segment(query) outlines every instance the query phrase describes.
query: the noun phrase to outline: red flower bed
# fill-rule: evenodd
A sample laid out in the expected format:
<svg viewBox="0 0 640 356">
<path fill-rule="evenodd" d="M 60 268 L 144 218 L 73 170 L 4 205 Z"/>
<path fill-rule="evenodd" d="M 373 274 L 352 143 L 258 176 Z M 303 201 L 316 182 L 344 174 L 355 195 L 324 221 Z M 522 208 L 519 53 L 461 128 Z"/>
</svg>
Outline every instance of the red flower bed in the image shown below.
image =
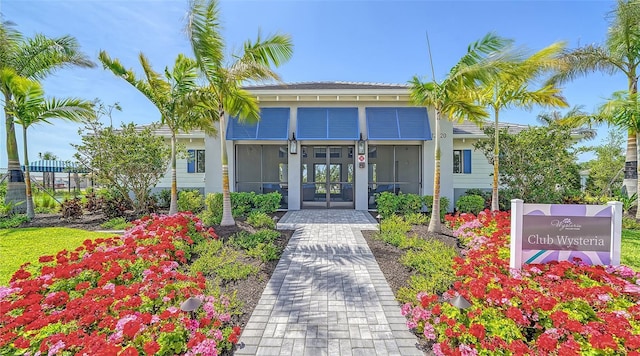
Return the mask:
<svg viewBox="0 0 640 356">
<path fill-rule="evenodd" d="M 588 266 L 576 261 L 526 265 L 520 270 L 510 270 L 509 265 L 510 217 L 508 213 L 486 211 L 476 216 L 466 214 L 447 217 L 447 221 L 460 239 L 470 247 L 464 258 L 456 258 L 453 267 L 458 277 L 452 288 L 441 297 L 419 293 L 416 303 L 403 306 L 403 313 L 408 319 L 408 327 L 417 329 L 426 339 L 434 341 L 433 350 L 437 355 L 507 354 L 522 355 L 640 355 L 640 274 L 625 266 Z M 472 304 L 469 308 L 459 309 L 450 304 L 450 300 L 460 294 Z"/>
<path fill-rule="evenodd" d="M 53 256 L 40 257 L 40 266 L 23 265 L 13 276 L 8 287 L 0 287 L 0 354 L 53 355 L 57 354 L 126 355 L 158 354 L 217 355 L 218 351 L 231 348 L 238 338 L 240 329 L 229 324 L 232 310 L 228 297 L 204 295 L 205 280 L 202 275 L 193 276 L 182 272 L 194 244 L 217 237 L 212 229 L 205 230 L 199 220 L 191 214 L 178 214 L 170 216 L 151 216 L 137 221 L 123 236 L 104 239 L 86 240 L 82 246 L 73 251 L 62 251 Z M 202 306 L 192 317 L 179 309 L 180 304 L 190 296 L 197 296 L 203 300 Z"/>
</svg>

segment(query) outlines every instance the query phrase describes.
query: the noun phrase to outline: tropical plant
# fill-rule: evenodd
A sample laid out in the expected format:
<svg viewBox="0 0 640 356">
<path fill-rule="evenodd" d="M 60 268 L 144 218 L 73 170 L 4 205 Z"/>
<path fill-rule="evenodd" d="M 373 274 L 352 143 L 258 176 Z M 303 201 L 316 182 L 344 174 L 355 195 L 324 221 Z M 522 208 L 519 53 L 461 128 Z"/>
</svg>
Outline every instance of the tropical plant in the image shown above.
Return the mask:
<svg viewBox="0 0 640 356">
<path fill-rule="evenodd" d="M 485 106 L 476 102 L 478 96 L 477 85 L 480 80 L 487 80 L 496 74 L 502 61 L 502 57 L 498 54 L 510 42 L 491 33 L 469 46 L 466 54 L 451 69 L 444 80 L 437 82 L 432 68 L 433 81 L 425 82 L 415 75 L 410 82 L 411 99 L 416 106 L 431 106 L 435 109 L 434 156 L 434 179 L 432 212 L 428 228 L 430 232 L 441 232 L 440 203 L 440 126 L 439 122 L 441 113 L 448 119 L 460 121 L 466 119 L 475 122 L 480 122 L 489 116 Z"/>
<path fill-rule="evenodd" d="M 97 183 L 106 185 L 118 193 L 117 203 L 112 211 L 117 212 L 131 204 L 136 213 L 144 213 L 148 212 L 152 199 L 151 190 L 165 173 L 170 159 L 170 149 L 164 138 L 154 134 L 151 126 L 141 129 L 132 123 L 123 125 L 117 130 L 111 127 L 106 127 L 96 120 L 88 120 L 80 131 L 83 143 L 72 146 L 78 151 L 75 155 L 76 159 L 91 170 Z M 107 204 L 106 196 L 102 204 Z M 130 198 L 131 193 L 135 199 Z"/>
<path fill-rule="evenodd" d="M 55 188 L 55 172 L 43 172 L 43 184 L 45 188 L 45 189 L 49 186 L 53 191 Z M 39 159 L 44 160 L 57 160 L 58 158 L 59 157 L 51 152 L 47 151 L 43 153 L 39 153 Z"/>
<path fill-rule="evenodd" d="M 139 60 L 145 75 L 145 79 L 138 79 L 132 69 L 127 70 L 117 59 L 111 59 L 106 51 L 100 51 L 99 58 L 105 68 L 110 70 L 117 76 L 124 79 L 149 99 L 157 108 L 161 115 L 161 124 L 166 125 L 171 132 L 171 198 L 169 210 L 169 214 L 178 213 L 177 175 L 176 163 L 177 151 L 177 142 L 176 135 L 181 131 L 188 132 L 194 129 L 204 130 L 208 134 L 215 134 L 213 122 L 217 117 L 212 114 L 212 110 L 208 107 L 208 103 L 213 101 L 205 90 L 201 89 L 198 84 L 197 65 L 195 61 L 181 54 L 177 56 L 173 69 L 165 68 L 165 78 L 153 70 L 149 61 L 144 54 L 140 53 Z"/>
<path fill-rule="evenodd" d="M 614 93 L 610 99 L 603 105 L 599 109 L 598 115 L 599 119 L 607 122 L 616 127 L 624 128 L 635 135 L 636 143 L 636 148 L 640 150 L 640 137 L 638 134 L 640 131 L 640 103 L 637 92 L 630 94 L 625 91 L 619 91 Z M 631 196 L 640 192 L 640 187 L 636 186 L 635 192 L 627 190 L 627 194 Z M 640 220 L 640 209 L 637 209 L 636 218 Z M 637 185 L 640 181 L 636 180 Z"/>
<path fill-rule="evenodd" d="M 585 191 L 591 194 L 598 195 L 612 196 L 613 192 L 622 190 L 622 174 L 624 170 L 624 163 L 625 159 L 623 147 L 624 142 L 622 132 L 618 130 L 610 130 L 606 140 L 601 145 L 593 147 L 587 147 L 584 149 L 592 152 L 596 155 L 592 160 L 585 162 L 584 167 L 588 170 L 589 174 L 586 183 Z"/>
<path fill-rule="evenodd" d="M 77 122 L 83 119 L 89 119 L 94 117 L 93 106 L 91 102 L 73 98 L 58 99 L 54 98 L 45 99 L 43 90 L 39 83 L 16 75 L 12 69 L 5 68 L 0 71 L 0 79 L 9 89 L 12 95 L 12 100 L 6 103 L 7 110 L 14 118 L 14 122 L 22 126 L 24 151 L 27 218 L 31 219 L 35 217 L 28 158 L 27 130 L 30 126 L 42 123 L 50 124 L 49 119 L 63 119 Z"/>
<path fill-rule="evenodd" d="M 494 117 L 494 130 L 499 131 L 499 114 L 501 110 L 516 106 L 530 109 L 534 105 L 567 107 L 565 99 L 560 94 L 560 89 L 552 84 L 547 84 L 535 89 L 530 88 L 534 81 L 549 71 L 556 68 L 558 62 L 556 58 L 565 45 L 561 43 L 555 43 L 521 60 L 507 61 L 503 63 L 504 69 L 497 74 L 481 84 L 481 91 L 480 102 L 490 108 Z M 493 174 L 491 210 L 499 210 L 499 198 L 498 194 L 499 182 L 499 135 L 494 135 Z"/>
<path fill-rule="evenodd" d="M 637 22 L 640 17 L 640 0 L 617 0 L 617 4 L 614 10 L 610 13 L 607 37 L 603 45 L 592 44 L 566 51 L 560 57 L 562 64 L 560 72 L 551 79 L 555 82 L 563 83 L 588 74 L 597 71 L 612 75 L 620 72 L 627 78 L 627 94 L 632 95 L 637 94 L 638 78 L 637 70 L 640 63 L 640 27 Z M 637 179 L 638 173 L 636 132 L 629 129 L 627 143 L 624 184 L 629 194 L 637 193 Z"/>
<path fill-rule="evenodd" d="M 65 36 L 50 38 L 38 33 L 32 38 L 23 38 L 22 34 L 14 28 L 15 24 L 8 21 L 0 21 L 0 70 L 13 70 L 17 76 L 36 81 L 41 80 L 59 69 L 71 66 L 93 67 L 94 65 L 85 54 L 81 53 L 76 39 L 70 36 Z M 26 200 L 26 188 L 23 174 L 20 165 L 14 121 L 14 116 L 10 113 L 9 108 L 6 104 L 12 101 L 12 94 L 7 82 L 1 81 L 0 87 L 4 100 L 6 137 L 8 164 L 8 191 L 4 201 L 14 202 L 15 211 L 26 212 L 26 205 L 16 203 Z"/>
<path fill-rule="evenodd" d="M 259 109 L 257 101 L 250 93 L 242 88 L 243 84 L 248 81 L 256 81 L 279 80 L 279 76 L 272 69 L 289 60 L 292 54 L 293 46 L 289 35 L 277 34 L 271 35 L 263 39 L 259 33 L 255 42 L 249 40 L 245 42 L 240 53 L 232 55 L 232 60 L 229 65 L 225 59 L 225 44 L 222 35 L 218 4 L 218 0 L 194 0 L 189 11 L 187 27 L 187 33 L 199 67 L 209 83 L 209 88 L 213 95 L 212 103 L 216 106 L 215 111 L 219 125 L 219 131 L 221 147 L 222 175 L 223 211 L 221 225 L 234 225 L 230 195 L 229 184 L 227 143 L 225 138 L 226 116 L 235 117 L 242 121 L 254 122 L 259 120 Z"/>
</svg>

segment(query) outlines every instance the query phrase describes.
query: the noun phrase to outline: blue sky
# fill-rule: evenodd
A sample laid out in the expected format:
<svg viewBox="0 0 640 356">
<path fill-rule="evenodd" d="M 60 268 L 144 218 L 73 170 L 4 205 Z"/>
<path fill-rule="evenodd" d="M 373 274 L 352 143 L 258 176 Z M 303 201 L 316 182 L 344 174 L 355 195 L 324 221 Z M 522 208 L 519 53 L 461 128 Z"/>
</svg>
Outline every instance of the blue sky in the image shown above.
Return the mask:
<svg viewBox="0 0 640 356">
<path fill-rule="evenodd" d="M 266 34 L 279 32 L 291 34 L 295 46 L 293 59 L 277 70 L 285 82 L 334 81 L 405 83 L 414 75 L 431 77 L 425 35 L 429 31 L 436 76 L 440 80 L 466 51 L 468 45 L 490 32 L 513 39 L 517 45 L 537 50 L 557 41 L 567 41 L 569 48 L 604 41 L 608 25 L 606 15 L 614 7 L 615 1 L 383 1 L 363 0 L 341 1 L 267 0 L 259 1 L 237 0 L 223 0 L 220 4 L 224 35 L 229 53 L 240 47 L 244 40 L 255 37 L 259 30 Z M 125 81 L 102 69 L 97 57 L 100 50 L 106 50 L 112 58 L 118 58 L 127 67 L 140 72 L 138 54 L 143 51 L 158 72 L 171 65 L 179 53 L 191 54 L 184 29 L 188 0 L 72 0 L 0 0 L 0 10 L 5 20 L 16 22 L 18 31 L 29 37 L 39 32 L 52 37 L 67 34 L 77 37 L 83 50 L 99 65 L 93 69 L 67 69 L 59 71 L 43 82 L 47 96 L 99 98 L 106 104 L 120 103 L 123 111 L 113 113 L 113 125 L 123 122 L 145 124 L 159 120 L 159 113 L 150 102 Z M 74 150 L 69 143 L 79 143 L 78 124 L 56 121 L 55 126 L 45 125 L 29 128 L 29 160 L 38 160 L 38 152 L 51 151 L 63 160 L 72 159 Z M 626 78 L 595 73 L 565 85 L 564 94 L 571 105 L 583 105 L 589 112 L 600 105 L 613 91 L 626 89 Z M 501 114 L 501 121 L 537 125 L 536 115 L 546 110 L 535 107 L 531 112 L 512 110 Z M 2 148 L 0 156 L 0 168 L 7 165 L 6 149 Z M 1 124 L 0 147 L 5 147 L 5 126 Z M 598 139 L 604 139 L 607 127 L 599 129 Z"/>
</svg>

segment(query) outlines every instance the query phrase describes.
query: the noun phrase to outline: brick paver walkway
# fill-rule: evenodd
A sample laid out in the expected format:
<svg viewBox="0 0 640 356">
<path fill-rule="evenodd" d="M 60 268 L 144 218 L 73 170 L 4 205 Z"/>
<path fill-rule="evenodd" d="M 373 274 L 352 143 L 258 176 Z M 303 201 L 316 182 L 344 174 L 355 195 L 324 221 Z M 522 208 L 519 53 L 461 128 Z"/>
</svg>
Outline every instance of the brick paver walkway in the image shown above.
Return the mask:
<svg viewBox="0 0 640 356">
<path fill-rule="evenodd" d="M 364 229 L 377 229 L 376 221 L 366 212 L 350 210 L 303 210 L 288 212 L 278 224 L 278 229 L 296 229 L 290 240 L 248 323 L 242 333 L 235 355 L 424 355 L 416 346 L 418 339 L 407 329 L 405 319 L 400 313 L 400 307 L 360 231 Z"/>
</svg>

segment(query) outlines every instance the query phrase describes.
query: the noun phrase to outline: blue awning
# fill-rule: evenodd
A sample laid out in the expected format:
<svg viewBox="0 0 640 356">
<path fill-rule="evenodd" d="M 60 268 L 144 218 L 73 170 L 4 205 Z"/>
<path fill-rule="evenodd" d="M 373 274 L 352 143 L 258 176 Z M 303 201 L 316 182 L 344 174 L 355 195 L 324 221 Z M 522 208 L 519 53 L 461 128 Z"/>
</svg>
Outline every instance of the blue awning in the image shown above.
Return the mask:
<svg viewBox="0 0 640 356">
<path fill-rule="evenodd" d="M 260 114 L 261 119 L 256 123 L 251 124 L 247 123 L 241 123 L 235 118 L 230 118 L 227 128 L 226 138 L 229 140 L 288 140 L 290 108 L 262 108 Z"/>
<path fill-rule="evenodd" d="M 366 114 L 368 139 L 373 140 L 431 140 L 431 133 L 426 108 L 416 107 L 376 107 L 374 108 L 366 108 Z"/>
<path fill-rule="evenodd" d="M 297 115 L 297 124 L 296 137 L 300 140 L 357 140 L 360 134 L 358 122 L 358 108 L 298 108 Z"/>
<path fill-rule="evenodd" d="M 38 160 L 40 161 L 29 162 L 29 172 L 43 172 L 66 173 L 87 173 L 91 171 L 85 167 L 80 165 L 79 163 L 70 161 L 48 160 Z M 23 172 L 25 170 L 25 166 L 23 164 L 22 168 Z"/>
</svg>

